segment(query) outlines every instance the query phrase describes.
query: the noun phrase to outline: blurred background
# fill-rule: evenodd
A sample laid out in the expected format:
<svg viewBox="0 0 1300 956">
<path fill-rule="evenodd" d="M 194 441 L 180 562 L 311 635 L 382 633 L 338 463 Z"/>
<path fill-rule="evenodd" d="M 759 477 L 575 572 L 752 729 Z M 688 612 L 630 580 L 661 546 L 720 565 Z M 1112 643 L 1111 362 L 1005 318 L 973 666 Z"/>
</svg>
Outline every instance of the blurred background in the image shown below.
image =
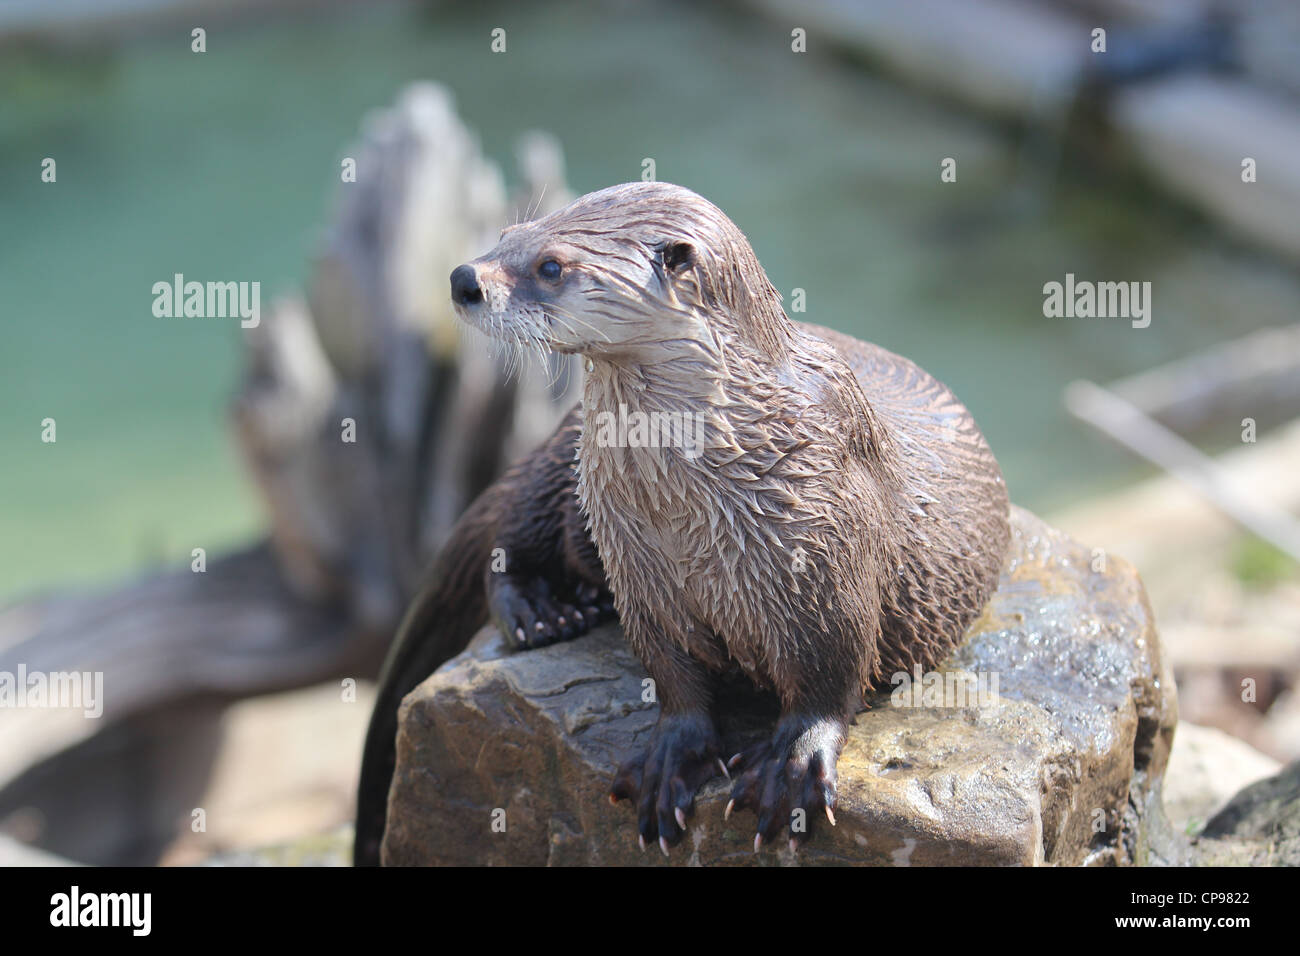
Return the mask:
<svg viewBox="0 0 1300 956">
<path fill-rule="evenodd" d="M 1002 465 L 1014 501 L 1142 571 L 1179 681 L 1182 714 L 1199 764 L 1187 757 L 1181 824 L 1192 828 L 1216 798 L 1300 755 L 1300 569 L 1294 518 L 1300 484 L 1300 15 L 1292 2 L 1176 0 L 638 3 L 7 2 L 0 14 L 0 666 L 105 671 L 105 709 L 98 723 L 0 709 L 0 827 L 6 859 L 189 863 L 208 860 L 335 861 L 346 838 L 369 684 L 419 568 L 466 500 L 564 405 L 563 386 L 513 381 L 468 354 L 445 305 L 449 268 L 489 247 L 501 225 L 590 190 L 654 173 L 711 198 L 741 226 L 782 295 L 806 290 L 805 320 L 832 326 L 904 354 L 949 384 L 974 412 Z M 1077 278 L 1152 283 L 1152 323 L 1045 317 L 1043 285 Z M 263 326 L 245 331 L 236 318 L 156 318 L 153 283 L 186 280 L 260 282 Z M 319 450 L 349 415 L 367 432 L 355 457 Z M 494 421 L 492 400 L 510 410 L 497 433 L 466 429 L 466 421 Z M 41 441 L 45 418 L 57 422 L 57 442 Z"/>
</svg>

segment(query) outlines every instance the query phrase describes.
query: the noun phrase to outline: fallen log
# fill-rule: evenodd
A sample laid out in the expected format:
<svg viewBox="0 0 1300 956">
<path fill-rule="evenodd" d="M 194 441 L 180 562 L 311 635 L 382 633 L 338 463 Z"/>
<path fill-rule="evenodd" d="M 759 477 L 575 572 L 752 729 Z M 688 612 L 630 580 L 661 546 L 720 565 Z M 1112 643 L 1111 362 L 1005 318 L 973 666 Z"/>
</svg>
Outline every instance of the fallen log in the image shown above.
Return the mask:
<svg viewBox="0 0 1300 956">
<path fill-rule="evenodd" d="M 98 593 L 48 595 L 0 609 L 0 672 L 103 674 L 103 716 L 89 719 L 80 710 L 43 708 L 0 710 L 0 785 L 108 727 L 175 713 L 176 702 L 214 696 L 233 699 L 374 673 L 422 570 L 466 505 L 516 454 L 540 441 L 571 403 L 578 376 L 558 364 L 510 375 L 504 360 L 467 341 L 451 312 L 445 285 L 452 267 L 491 245 L 502 226 L 566 201 L 563 162 L 554 140 L 532 133 L 523 141 L 519 193 L 533 198 L 512 209 L 500 169 L 484 156 L 443 89 L 423 83 L 405 91 L 395 106 L 367 118 L 360 143 L 345 151 L 357 174 L 339 185 L 340 202 L 304 297 L 282 300 L 246 336 L 246 370 L 231 408 L 233 434 L 267 510 L 268 537 L 235 554 L 205 556 Z"/>
</svg>

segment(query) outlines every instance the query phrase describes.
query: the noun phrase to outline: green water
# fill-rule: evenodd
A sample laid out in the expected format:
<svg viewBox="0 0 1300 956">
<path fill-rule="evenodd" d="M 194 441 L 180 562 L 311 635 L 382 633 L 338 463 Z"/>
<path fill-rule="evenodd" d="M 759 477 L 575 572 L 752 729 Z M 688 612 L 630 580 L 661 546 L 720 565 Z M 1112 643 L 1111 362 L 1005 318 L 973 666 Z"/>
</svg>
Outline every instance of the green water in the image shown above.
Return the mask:
<svg viewBox="0 0 1300 956">
<path fill-rule="evenodd" d="M 190 53 L 188 28 L 96 52 L 2 56 L 0 85 L 0 596 L 109 579 L 205 546 L 211 553 L 255 536 L 263 520 L 226 431 L 225 408 L 240 369 L 237 321 L 154 319 L 150 286 L 179 272 L 198 279 L 261 281 L 263 302 L 300 284 L 332 204 L 338 163 L 367 109 L 390 102 L 408 81 L 430 78 L 448 84 L 491 155 L 508 164 L 515 134 L 534 126 L 556 132 L 567 150 L 570 182 L 579 192 L 639 177 L 643 157 L 654 157 L 659 178 L 688 185 L 715 200 L 747 231 L 778 289 L 807 289 L 807 319 L 845 329 L 906 354 L 949 383 L 977 413 L 1019 502 L 1047 511 L 1141 474 L 1134 462 L 1064 417 L 1060 387 L 1077 376 L 1105 381 L 1256 327 L 1292 320 L 1300 281 L 1216 238 L 1206 226 L 1066 163 L 1036 212 L 1013 214 L 1011 198 L 1026 181 L 1051 181 L 1050 171 L 1026 168 L 1014 137 L 818 52 L 792 55 L 786 29 L 674 5 L 619 8 L 603 23 L 570 4 L 544 10 L 481 6 L 444 13 L 390 6 L 258 25 L 209 25 L 207 54 Z M 1151 328 L 1136 332 L 1122 321 L 1044 319 L 1041 286 L 1069 271 L 1083 278 L 1154 281 L 1155 315 Z M 489 29 L 507 28 L 508 53 L 488 53 Z M 939 183 L 939 160 L 958 158 L 958 183 Z M 58 183 L 39 182 L 44 156 L 57 158 Z M 40 421 L 56 418 L 58 443 L 40 442 Z"/>
</svg>

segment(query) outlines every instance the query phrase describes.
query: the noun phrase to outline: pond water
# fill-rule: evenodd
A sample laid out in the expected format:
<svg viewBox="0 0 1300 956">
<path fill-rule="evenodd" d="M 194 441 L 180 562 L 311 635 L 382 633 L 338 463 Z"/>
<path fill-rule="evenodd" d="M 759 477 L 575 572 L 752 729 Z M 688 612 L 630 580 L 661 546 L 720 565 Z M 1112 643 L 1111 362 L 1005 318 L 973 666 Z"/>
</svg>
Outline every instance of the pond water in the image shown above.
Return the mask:
<svg viewBox="0 0 1300 956">
<path fill-rule="evenodd" d="M 999 457 L 1017 502 L 1048 511 L 1142 475 L 1142 467 L 1065 417 L 1060 388 L 1078 376 L 1104 382 L 1257 327 L 1294 320 L 1300 284 L 1295 274 L 1231 243 L 1189 215 L 1145 196 L 1140 183 L 1115 184 L 1067 155 L 1060 169 L 1035 168 L 1015 135 L 894 84 L 836 56 L 790 54 L 787 29 L 726 11 L 611 5 L 604 23 L 571 4 L 537 10 L 478 5 L 446 11 L 397 5 L 209 28 L 207 54 L 190 53 L 188 27 L 132 40 L 109 51 L 5 52 L 0 72 L 0 469 L 0 597 L 58 584 L 100 581 L 204 547 L 211 553 L 255 537 L 262 520 L 226 432 L 225 406 L 239 373 L 238 323 L 154 319 L 151 286 L 174 275 L 261 281 L 263 300 L 301 284 L 332 204 L 339 160 L 368 109 L 389 103 L 410 80 L 447 83 L 489 153 L 509 168 L 514 137 L 525 128 L 548 128 L 565 145 L 572 187 L 584 191 L 639 177 L 644 156 L 656 159 L 658 178 L 690 186 L 715 201 L 745 229 L 778 289 L 806 289 L 808 321 L 831 325 L 904 353 L 950 384 L 974 411 Z M 1153 322 L 1141 331 L 1122 320 L 1044 319 L 1042 286 L 1069 273 L 1085 278 L 1153 282 Z M 488 54 L 490 28 L 507 27 L 508 53 Z M 940 183 L 939 162 L 958 158 L 958 182 Z M 57 158 L 57 184 L 40 183 L 40 162 Z M 40 422 L 56 419 L 58 442 L 40 442 Z"/>
</svg>

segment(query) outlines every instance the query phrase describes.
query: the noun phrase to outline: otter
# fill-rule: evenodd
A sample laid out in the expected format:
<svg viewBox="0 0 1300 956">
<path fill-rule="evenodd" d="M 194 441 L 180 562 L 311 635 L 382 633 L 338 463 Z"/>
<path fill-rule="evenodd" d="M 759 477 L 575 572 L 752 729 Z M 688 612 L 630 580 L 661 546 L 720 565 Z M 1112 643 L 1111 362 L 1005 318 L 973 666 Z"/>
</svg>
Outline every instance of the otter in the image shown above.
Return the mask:
<svg viewBox="0 0 1300 956">
<path fill-rule="evenodd" d="M 579 634 L 612 608 L 655 687 L 661 712 L 646 749 L 617 768 L 609 796 L 634 802 L 640 846 L 656 840 L 665 854 L 682 839 L 699 787 L 720 773 L 733 777 L 727 816 L 737 809 L 756 812 L 754 850 L 786 833 L 794 847 L 813 831 L 791 824 L 795 809 L 835 822 L 836 768 L 849 724 L 874 688 L 894 672 L 931 669 L 955 647 L 995 589 L 1010 541 L 1009 502 L 1001 471 L 973 417 L 946 386 L 903 357 L 829 329 L 791 321 L 742 231 L 715 205 L 684 187 L 633 182 L 588 194 L 544 218 L 508 227 L 494 250 L 451 273 L 452 299 L 462 320 L 514 348 L 581 354 L 586 371 L 581 403 L 549 441 L 472 505 L 433 571 L 432 591 L 414 605 L 390 658 L 374 720 L 386 709 L 375 748 L 388 748 L 387 776 L 370 781 L 370 809 L 389 784 L 396 701 L 489 618 L 520 646 Z M 737 670 L 779 697 L 781 712 L 770 738 L 724 761 L 711 709 L 719 675 Z M 594 426 L 611 418 L 695 423 L 659 441 Z M 527 543 L 520 566 L 504 577 L 485 572 L 487 546 L 514 536 Z M 373 813 L 366 838 L 377 843 Z"/>
</svg>

